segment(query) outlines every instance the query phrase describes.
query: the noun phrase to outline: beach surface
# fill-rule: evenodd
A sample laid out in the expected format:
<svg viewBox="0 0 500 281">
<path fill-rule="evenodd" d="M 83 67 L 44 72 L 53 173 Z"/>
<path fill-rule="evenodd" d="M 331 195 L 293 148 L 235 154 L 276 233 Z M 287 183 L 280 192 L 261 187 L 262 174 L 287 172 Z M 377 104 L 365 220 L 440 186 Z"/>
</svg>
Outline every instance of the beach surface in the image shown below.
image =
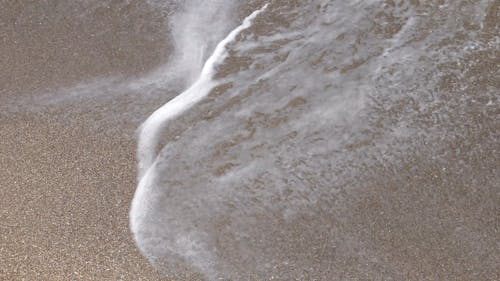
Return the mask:
<svg viewBox="0 0 500 281">
<path fill-rule="evenodd" d="M 219 280 L 436 280 L 499 280 L 500 186 L 499 120 L 500 56 L 499 2 L 494 0 L 466 1 L 273 1 L 233 36 L 229 37 L 209 66 L 210 71 L 191 93 L 205 95 L 195 102 L 181 97 L 156 122 L 137 130 L 154 111 L 189 88 L 220 41 L 267 1 L 236 1 L 66 1 L 0 1 L 0 280 Z M 129 216 L 134 197 L 139 202 L 134 211 L 135 233 L 130 233 Z M 141 152 L 149 157 L 140 171 Z M 149 145 L 137 153 L 140 140 Z M 139 184 L 140 196 L 133 196 Z"/>
</svg>

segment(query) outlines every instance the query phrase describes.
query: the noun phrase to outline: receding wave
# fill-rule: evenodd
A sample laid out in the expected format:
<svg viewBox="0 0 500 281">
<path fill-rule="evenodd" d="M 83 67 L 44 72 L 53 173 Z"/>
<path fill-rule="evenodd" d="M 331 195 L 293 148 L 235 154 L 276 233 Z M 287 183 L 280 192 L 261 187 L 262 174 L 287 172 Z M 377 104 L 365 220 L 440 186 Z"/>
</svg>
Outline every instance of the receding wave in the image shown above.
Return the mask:
<svg viewBox="0 0 500 281">
<path fill-rule="evenodd" d="M 495 223 L 474 219 L 473 213 L 483 218 L 494 216 L 498 201 L 496 164 L 500 161 L 496 153 L 498 100 L 498 25 L 495 20 L 499 4 L 495 1 L 318 1 L 214 1 L 204 6 L 198 0 L 184 3 L 153 1 L 149 4 L 169 10 L 170 34 L 175 49 L 167 64 L 145 80 L 154 89 L 153 76 L 180 93 L 150 115 L 139 129 L 138 152 L 138 185 L 130 213 L 130 225 L 139 249 L 157 268 L 181 278 L 193 273 L 207 279 L 262 280 L 268 279 L 331 280 L 379 276 L 383 279 L 428 278 L 437 272 L 443 276 L 464 274 L 469 261 L 481 256 L 484 277 L 494 276 L 496 258 L 484 252 L 495 247 Z M 437 260 L 448 266 L 437 267 Z"/>
</svg>

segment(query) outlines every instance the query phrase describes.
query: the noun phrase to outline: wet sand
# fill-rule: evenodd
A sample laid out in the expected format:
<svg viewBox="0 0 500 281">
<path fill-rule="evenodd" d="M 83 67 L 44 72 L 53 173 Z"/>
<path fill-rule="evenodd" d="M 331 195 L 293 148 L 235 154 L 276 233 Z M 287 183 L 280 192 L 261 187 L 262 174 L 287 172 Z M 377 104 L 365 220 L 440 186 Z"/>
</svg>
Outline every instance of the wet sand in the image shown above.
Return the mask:
<svg viewBox="0 0 500 281">
<path fill-rule="evenodd" d="M 60 87 L 66 87 L 102 76 L 119 75 L 127 76 L 140 74 L 157 65 L 167 56 L 169 49 L 165 40 L 165 23 L 161 14 L 144 3 L 134 2 L 105 2 L 99 1 L 69 2 L 53 0 L 49 1 L 0 1 L 0 64 L 2 68 L 0 97 L 10 93 L 16 95 L 27 93 L 38 93 Z"/>
</svg>

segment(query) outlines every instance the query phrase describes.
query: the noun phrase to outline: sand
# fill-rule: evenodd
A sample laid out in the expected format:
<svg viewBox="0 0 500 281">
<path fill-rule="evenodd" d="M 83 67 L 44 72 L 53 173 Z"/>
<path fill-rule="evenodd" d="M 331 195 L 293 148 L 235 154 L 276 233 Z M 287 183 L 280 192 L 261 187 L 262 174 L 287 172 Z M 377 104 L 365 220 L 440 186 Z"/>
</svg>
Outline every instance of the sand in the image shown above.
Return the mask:
<svg viewBox="0 0 500 281">
<path fill-rule="evenodd" d="M 0 110 L 0 244 L 0 280 L 162 280 L 160 276 L 137 250 L 128 229 L 128 210 L 135 187 L 135 137 L 133 133 L 137 123 L 108 121 L 105 116 L 108 107 L 115 113 L 127 110 L 114 103 L 95 101 L 95 107 L 78 108 L 78 104 L 53 104 L 36 108 L 29 102 L 40 95 L 64 90 L 77 84 L 105 77 L 137 77 L 161 64 L 168 53 L 168 44 L 163 38 L 162 21 L 156 21 L 160 16 L 143 4 L 112 3 L 117 7 L 99 6 L 99 1 L 88 1 L 84 3 L 53 1 L 1 1 L 0 6 L 0 105 L 19 103 L 27 106 L 20 111 L 4 107 Z M 94 14 L 92 22 L 79 14 L 82 10 Z"/>
<path fill-rule="evenodd" d="M 135 186 L 135 145 L 133 141 L 86 129 L 84 120 L 77 126 L 66 127 L 49 115 L 27 114 L 15 116 L 1 122 L 2 141 L 0 147 L 0 163 L 3 168 L 0 173 L 1 190 L 0 207 L 0 225 L 2 236 L 0 247 L 0 280 L 161 280 L 136 249 L 128 232 L 128 208 Z"/>
<path fill-rule="evenodd" d="M 136 101 L 131 94 L 108 99 L 93 98 L 81 105 L 79 100 L 38 104 L 36 98 L 43 94 L 61 93 L 77 84 L 90 84 L 96 79 L 140 77 L 164 63 L 171 48 L 165 38 L 160 14 L 149 9 L 145 4 L 113 2 L 111 8 L 94 1 L 65 3 L 61 1 L 1 1 L 0 7 L 0 280 L 172 280 L 160 275 L 137 250 L 128 228 L 128 214 L 131 200 L 136 187 L 135 128 L 158 106 L 167 100 Z M 388 264 L 396 274 L 407 273 L 407 279 L 444 280 L 470 280 L 471 275 L 482 281 L 499 274 L 496 265 L 498 258 L 498 174 L 498 159 L 493 126 L 497 124 L 492 118 L 484 120 L 481 134 L 471 134 L 450 144 L 450 154 L 443 158 L 444 164 L 433 160 L 432 150 L 406 153 L 411 156 L 391 165 L 382 166 L 360 180 L 360 192 L 346 193 L 343 211 L 333 220 L 337 227 L 331 231 L 354 241 L 346 251 L 359 248 L 376 253 L 379 260 L 372 261 L 371 268 L 356 259 L 342 258 L 342 244 L 336 252 L 323 249 L 326 261 L 337 253 L 338 268 L 353 280 L 363 272 L 386 270 L 375 268 L 379 263 Z M 482 62 L 476 76 L 485 78 L 498 65 L 486 57 L 477 59 Z M 290 253 L 296 253 L 316 241 L 307 241 L 290 249 Z M 91 21 L 77 15 L 83 10 L 94 14 Z M 25 105 L 19 109 L 7 108 L 4 104 Z"/>
</svg>

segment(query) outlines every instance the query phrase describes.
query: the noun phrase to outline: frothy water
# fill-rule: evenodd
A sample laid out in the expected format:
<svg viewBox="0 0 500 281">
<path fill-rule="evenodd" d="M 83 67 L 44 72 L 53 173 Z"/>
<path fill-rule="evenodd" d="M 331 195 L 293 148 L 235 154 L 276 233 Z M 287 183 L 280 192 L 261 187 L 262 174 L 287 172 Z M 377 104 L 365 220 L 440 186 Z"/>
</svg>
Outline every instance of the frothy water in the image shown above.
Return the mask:
<svg viewBox="0 0 500 281">
<path fill-rule="evenodd" d="M 206 62 L 201 72 L 200 76 L 192 86 L 181 94 L 177 96 L 165 105 L 154 112 L 142 126 L 139 141 L 139 180 L 144 172 L 150 168 L 156 156 L 156 152 L 160 130 L 165 126 L 165 122 L 177 116 L 198 102 L 208 94 L 217 84 L 212 80 L 217 66 L 227 57 L 227 45 L 232 42 L 241 31 L 249 27 L 252 21 L 267 5 L 256 11 L 246 18 L 242 24 L 236 28 L 225 38 L 217 45 L 213 53 Z"/>
<path fill-rule="evenodd" d="M 131 227 L 138 245 L 151 262 L 169 274 L 186 277 L 187 272 L 196 272 L 208 279 L 227 278 L 236 280 L 257 279 L 340 279 L 363 275 L 401 278 L 416 267 L 423 266 L 422 276 L 436 270 L 417 261 L 437 258 L 437 252 L 407 256 L 386 243 L 384 236 L 397 241 L 406 237 L 407 242 L 395 242 L 401 247 L 425 247 L 435 239 L 448 249 L 446 263 L 460 264 L 453 254 L 468 247 L 446 242 L 450 235 L 465 246 L 480 243 L 474 236 L 473 223 L 464 218 L 475 208 L 458 203 L 468 198 L 462 193 L 479 188 L 492 199 L 484 204 L 483 215 L 492 214 L 498 199 L 498 178 L 491 164 L 477 165 L 473 158 L 493 148 L 499 133 L 492 129 L 499 124 L 491 114 L 498 111 L 497 79 L 498 65 L 485 72 L 474 70 L 481 57 L 498 58 L 498 25 L 487 18 L 498 5 L 493 1 L 431 1 L 424 5 L 414 1 L 273 1 L 253 13 L 216 46 L 202 69 L 198 66 L 201 57 L 195 46 L 208 50 L 200 33 L 179 33 L 182 51 L 177 51 L 183 67 L 201 75 L 189 88 L 153 113 L 141 127 L 139 139 L 139 183 L 131 210 Z M 196 27 L 196 14 L 204 15 L 203 9 L 188 9 L 187 18 L 177 19 L 176 26 Z M 463 212 L 440 219 L 417 217 L 464 207 Z M 481 243 L 495 247 L 490 223 L 482 225 L 487 238 Z M 491 271 L 498 256 L 487 259 L 483 264 Z M 459 220 L 466 221 L 460 228 L 461 235 L 452 234 Z M 498 155 L 490 155 L 485 163 L 498 163 Z M 417 239 L 412 235 L 428 227 L 431 234 L 420 234 Z M 449 229 L 446 235 L 433 232 L 444 227 Z M 465 152 L 463 146 L 472 145 L 474 152 Z M 477 178 L 488 179 L 484 185 L 477 185 Z M 475 83 L 481 76 L 491 80 Z M 416 204 L 425 197 L 426 203 Z"/>
<path fill-rule="evenodd" d="M 213 79 L 216 68 L 228 55 L 227 49 L 227 45 L 235 40 L 236 36 L 251 25 L 253 19 L 268 6 L 267 5 L 254 12 L 244 20 L 242 24 L 229 33 L 216 47 L 213 53 L 208 59 L 205 64 L 198 79 L 191 87 L 154 112 L 145 122 L 142 126 L 139 138 L 138 150 L 139 166 L 139 183 L 132 204 L 130 215 L 130 226 L 139 247 L 148 255 L 150 244 L 149 236 L 143 234 L 143 229 L 147 229 L 148 217 L 156 214 L 151 214 L 149 198 L 152 194 L 147 194 L 155 183 L 154 179 L 159 177 L 157 169 L 154 165 L 159 160 L 155 160 L 157 147 L 161 130 L 166 125 L 165 123 L 181 114 L 206 96 L 217 85 Z M 216 258 L 205 251 L 193 249 L 191 238 L 181 236 L 176 240 L 176 244 L 170 245 L 170 250 L 193 263 L 197 267 L 207 274 L 214 275 L 213 269 L 207 266 L 206 260 Z"/>
</svg>

